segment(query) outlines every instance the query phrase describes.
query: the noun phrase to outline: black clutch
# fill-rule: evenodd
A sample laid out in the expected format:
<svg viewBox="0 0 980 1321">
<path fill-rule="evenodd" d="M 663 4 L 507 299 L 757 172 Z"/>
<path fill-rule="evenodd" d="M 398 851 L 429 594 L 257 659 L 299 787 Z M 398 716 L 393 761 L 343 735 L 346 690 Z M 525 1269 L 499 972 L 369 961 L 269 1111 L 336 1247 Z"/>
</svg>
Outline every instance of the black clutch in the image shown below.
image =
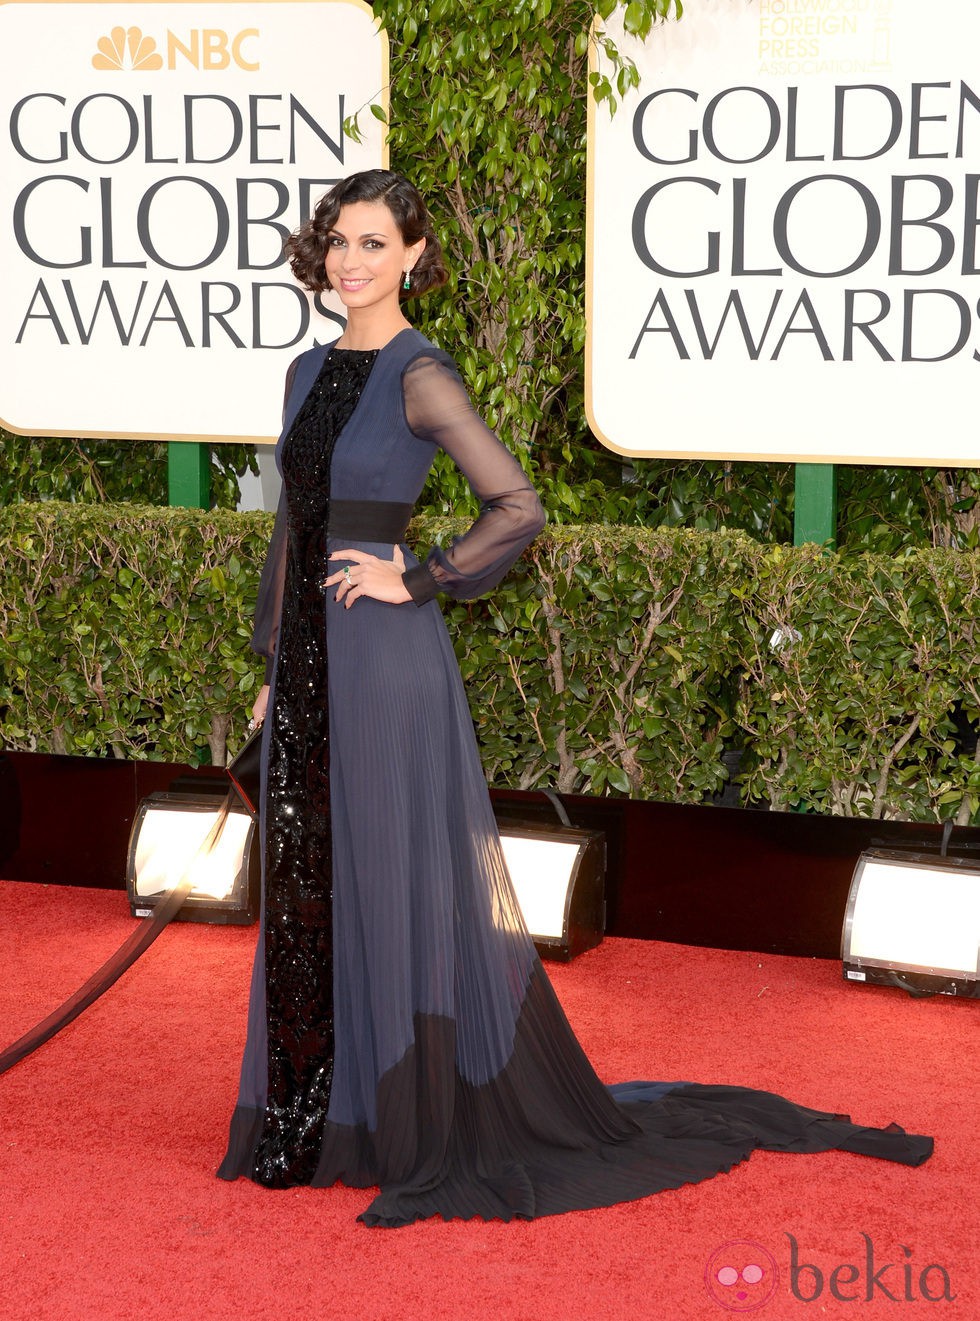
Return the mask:
<svg viewBox="0 0 980 1321">
<path fill-rule="evenodd" d="M 235 790 L 249 813 L 254 819 L 258 819 L 259 811 L 262 726 L 260 724 L 251 734 L 228 766 L 227 770 Z"/>
</svg>

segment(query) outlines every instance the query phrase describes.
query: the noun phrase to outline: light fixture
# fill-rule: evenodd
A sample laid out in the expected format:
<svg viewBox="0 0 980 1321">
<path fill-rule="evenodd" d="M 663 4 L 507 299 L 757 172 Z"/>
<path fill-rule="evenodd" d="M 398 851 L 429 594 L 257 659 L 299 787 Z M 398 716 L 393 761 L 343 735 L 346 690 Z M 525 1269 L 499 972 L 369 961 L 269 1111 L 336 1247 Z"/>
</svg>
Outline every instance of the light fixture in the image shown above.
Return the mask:
<svg viewBox="0 0 980 1321">
<path fill-rule="evenodd" d="M 868 850 L 860 855 L 852 878 L 846 909 L 842 939 L 843 976 L 845 980 L 897 986 L 914 995 L 942 994 L 980 998 L 980 864 L 962 857 L 888 850 Z"/>
<path fill-rule="evenodd" d="M 605 834 L 567 826 L 547 828 L 501 823 L 500 832 L 504 855 L 526 924 L 542 957 L 566 961 L 601 943 L 605 922 Z"/>
<path fill-rule="evenodd" d="M 152 793 L 140 803 L 133 825 L 128 851 L 127 888 L 133 917 L 150 916 L 157 900 L 188 873 L 193 885 L 176 916 L 176 920 L 243 925 L 254 922 L 258 916 L 260 896 L 257 826 L 251 815 L 207 793 Z"/>
</svg>

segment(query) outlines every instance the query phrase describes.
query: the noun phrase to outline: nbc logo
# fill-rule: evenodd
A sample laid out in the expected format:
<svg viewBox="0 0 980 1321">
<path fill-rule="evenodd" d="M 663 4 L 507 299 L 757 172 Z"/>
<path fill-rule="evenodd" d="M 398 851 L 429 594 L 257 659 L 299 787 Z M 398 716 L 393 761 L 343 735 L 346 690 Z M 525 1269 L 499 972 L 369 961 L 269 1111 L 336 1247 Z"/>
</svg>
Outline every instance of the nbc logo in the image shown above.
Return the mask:
<svg viewBox="0 0 980 1321">
<path fill-rule="evenodd" d="M 203 71 L 225 70 L 233 65 L 247 72 L 257 72 L 260 64 L 246 52 L 245 45 L 259 39 L 259 30 L 252 27 L 232 34 L 219 29 L 192 29 L 183 38 L 168 29 L 166 33 L 166 57 L 157 51 L 157 42 L 153 37 L 145 36 L 140 28 L 117 26 L 97 40 L 97 52 L 91 59 L 92 66 L 99 71 L 117 71 L 128 70 L 140 72 L 156 71 L 165 68 L 175 70 L 181 61 Z"/>
<path fill-rule="evenodd" d="M 125 69 L 141 71 L 154 71 L 163 68 L 163 57 L 156 52 L 156 41 L 151 37 L 145 37 L 139 27 L 133 26 L 125 29 L 121 26 L 115 26 L 108 36 L 101 36 L 97 43 L 98 53 L 92 57 L 92 66 L 99 71 L 119 71 Z"/>
</svg>

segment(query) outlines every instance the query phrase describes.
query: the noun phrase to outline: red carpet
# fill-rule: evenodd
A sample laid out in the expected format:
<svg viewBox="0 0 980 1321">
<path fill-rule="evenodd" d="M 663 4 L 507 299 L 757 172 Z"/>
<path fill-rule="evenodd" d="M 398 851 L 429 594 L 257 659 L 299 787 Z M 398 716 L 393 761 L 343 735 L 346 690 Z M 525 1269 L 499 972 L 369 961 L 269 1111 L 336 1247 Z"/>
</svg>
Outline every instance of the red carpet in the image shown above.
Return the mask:
<svg viewBox="0 0 980 1321">
<path fill-rule="evenodd" d="M 980 1318 L 980 1268 L 977 1261 L 977 1002 L 913 999 L 895 990 L 844 985 L 837 964 L 615 939 L 553 974 L 560 998 L 601 1076 L 729 1081 L 776 1090 L 812 1106 L 935 1135 L 937 1152 L 925 1166 L 912 1170 L 841 1153 L 811 1156 L 757 1155 L 725 1177 L 633 1204 L 526 1224 L 427 1223 L 395 1231 L 368 1230 L 355 1220 L 370 1194 L 342 1189 L 277 1193 L 213 1178 L 235 1096 L 254 930 L 175 924 L 101 1001 L 40 1051 L 0 1078 L 0 1259 L 3 1321 L 306 1319 L 465 1321 L 484 1316 L 519 1321 L 686 1321 L 748 1312 L 769 1321 L 805 1316 Z M 6 1045 L 67 997 L 133 929 L 123 893 L 0 882 L 0 1045 Z M 762 1266 L 761 1281 L 725 1285 L 716 1274 L 725 1264 Z"/>
</svg>

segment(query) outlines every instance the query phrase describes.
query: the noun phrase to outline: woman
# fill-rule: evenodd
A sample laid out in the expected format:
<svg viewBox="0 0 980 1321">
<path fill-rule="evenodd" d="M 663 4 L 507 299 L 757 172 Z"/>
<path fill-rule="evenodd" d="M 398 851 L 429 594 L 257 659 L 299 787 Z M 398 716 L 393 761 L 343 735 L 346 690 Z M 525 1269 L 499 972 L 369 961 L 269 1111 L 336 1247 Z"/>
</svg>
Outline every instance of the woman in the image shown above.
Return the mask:
<svg viewBox="0 0 980 1321">
<path fill-rule="evenodd" d="M 438 243 L 418 191 L 396 173 L 374 169 L 348 178 L 326 195 L 286 247 L 294 273 L 309 290 L 336 289 L 349 317 L 337 343 L 304 353 L 289 370 L 279 459 L 285 490 L 262 580 L 253 646 L 267 657 L 267 679 L 253 712 L 264 724 L 264 906 L 240 1090 L 221 1178 L 248 1176 L 269 1187 L 344 1184 L 382 1189 L 362 1217 L 369 1225 L 401 1225 L 426 1216 L 530 1217 L 635 1198 L 726 1170 L 758 1146 L 804 1151 L 843 1147 L 917 1164 L 929 1155 L 930 1140 L 863 1128 L 748 1089 L 650 1083 L 609 1090 L 600 1083 L 578 1045 L 537 960 L 507 876 L 455 658 L 434 597 L 476 597 L 494 586 L 545 521 L 521 467 L 475 414 L 450 359 L 409 326 L 400 304 L 447 279 Z M 480 515 L 465 535 L 418 564 L 401 539 L 438 447 L 455 459 L 481 501 Z"/>
</svg>

